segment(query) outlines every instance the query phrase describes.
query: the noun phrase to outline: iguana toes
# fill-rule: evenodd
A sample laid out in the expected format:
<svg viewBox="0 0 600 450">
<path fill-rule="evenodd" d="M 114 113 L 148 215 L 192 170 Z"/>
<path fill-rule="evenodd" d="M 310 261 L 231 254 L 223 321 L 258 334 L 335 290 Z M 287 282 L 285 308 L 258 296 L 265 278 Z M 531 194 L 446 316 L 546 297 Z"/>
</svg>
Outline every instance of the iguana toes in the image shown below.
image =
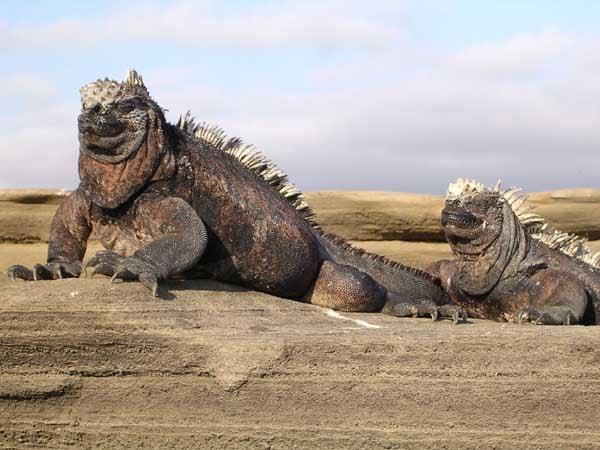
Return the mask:
<svg viewBox="0 0 600 450">
<path fill-rule="evenodd" d="M 80 184 L 58 209 L 51 227 L 47 264 L 34 266 L 33 271 L 20 265 L 9 268 L 9 277 L 33 280 L 80 276 L 88 236 L 93 231 L 107 250 L 100 251 L 87 263 L 94 271 L 119 279 L 137 279 L 156 294 L 159 281 L 194 268 L 217 279 L 240 284 L 271 294 L 345 311 L 381 311 L 396 315 L 452 315 L 457 320 L 463 311 L 448 304 L 448 298 L 435 278 L 423 271 L 407 267 L 353 247 L 338 237 L 323 234 L 313 220 L 313 215 L 302 196 L 270 161 L 238 139 L 227 139 L 219 129 L 196 125 L 187 115 L 175 126 L 166 122 L 161 109 L 152 99 L 140 76 L 131 70 L 124 82 L 100 80 L 81 87 L 82 110 L 78 120 L 80 148 L 79 159 Z"/>
<path fill-rule="evenodd" d="M 596 324 L 600 322 L 600 272 L 598 268 L 600 256 L 586 247 L 583 239 L 551 228 L 524 203 L 526 198 L 515 187 L 502 192 L 499 185 L 488 189 L 478 182 L 461 179 L 450 185 L 442 216 L 445 235 L 456 257 L 454 261 L 439 261 L 430 268 L 433 273 L 438 273 L 444 286 L 454 302 L 467 310 L 470 315 L 481 318 L 529 321 L 541 324 Z"/>
</svg>

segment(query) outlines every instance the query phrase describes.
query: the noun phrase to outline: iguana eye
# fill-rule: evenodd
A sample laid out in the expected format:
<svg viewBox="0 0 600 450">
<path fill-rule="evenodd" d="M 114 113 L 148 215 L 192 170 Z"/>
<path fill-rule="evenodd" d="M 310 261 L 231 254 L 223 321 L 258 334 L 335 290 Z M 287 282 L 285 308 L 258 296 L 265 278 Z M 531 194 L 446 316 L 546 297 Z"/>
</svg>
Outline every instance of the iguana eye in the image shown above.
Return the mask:
<svg viewBox="0 0 600 450">
<path fill-rule="evenodd" d="M 131 101 L 123 101 L 125 102 L 120 102 L 118 105 L 118 110 L 123 113 L 126 114 L 130 113 L 136 109 L 136 105 L 135 102 Z"/>
<path fill-rule="evenodd" d="M 101 105 L 98 103 L 96 103 L 92 105 L 87 105 L 87 107 L 90 112 L 97 113 L 101 110 Z"/>
</svg>

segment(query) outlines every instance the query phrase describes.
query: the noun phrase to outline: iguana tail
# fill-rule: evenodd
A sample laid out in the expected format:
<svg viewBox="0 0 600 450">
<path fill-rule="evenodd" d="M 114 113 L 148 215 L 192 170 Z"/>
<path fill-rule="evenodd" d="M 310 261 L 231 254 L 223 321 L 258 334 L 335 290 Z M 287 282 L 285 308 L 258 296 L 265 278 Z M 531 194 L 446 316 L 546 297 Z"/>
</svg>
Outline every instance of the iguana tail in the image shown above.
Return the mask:
<svg viewBox="0 0 600 450">
<path fill-rule="evenodd" d="M 401 264 L 383 256 L 370 253 L 363 249 L 354 246 L 339 236 L 331 234 L 325 234 L 321 236 L 321 241 L 333 262 L 346 265 L 352 266 L 369 275 L 389 292 L 394 293 L 397 297 L 406 301 L 419 302 L 426 301 L 433 302 L 437 305 L 444 305 L 450 302 L 449 298 L 441 286 L 439 280 L 427 272 Z"/>
</svg>

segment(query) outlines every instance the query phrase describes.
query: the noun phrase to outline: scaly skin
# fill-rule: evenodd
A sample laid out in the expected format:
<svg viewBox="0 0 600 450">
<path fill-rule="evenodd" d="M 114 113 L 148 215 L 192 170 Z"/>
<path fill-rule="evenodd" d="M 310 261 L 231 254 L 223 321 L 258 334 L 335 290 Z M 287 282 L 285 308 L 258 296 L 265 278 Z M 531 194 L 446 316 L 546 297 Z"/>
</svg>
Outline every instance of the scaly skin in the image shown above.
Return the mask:
<svg viewBox="0 0 600 450">
<path fill-rule="evenodd" d="M 463 187 L 464 191 L 461 195 L 449 195 L 442 213 L 442 222 L 447 239 L 456 257 L 453 261 L 443 260 L 435 263 L 427 269 L 440 277 L 443 286 L 455 304 L 462 306 L 471 316 L 496 320 L 514 320 L 520 323 L 529 321 L 539 324 L 598 324 L 600 317 L 600 272 L 593 266 L 553 248 L 532 235 L 528 226 L 521 223 L 510 204 L 498 190 Z"/>
<path fill-rule="evenodd" d="M 47 265 L 35 265 L 33 270 L 20 266 L 11 266 L 8 274 L 14 279 L 53 279 L 80 275 L 87 239 L 92 230 L 107 250 L 97 253 L 87 264 L 93 271 L 121 279 L 137 279 L 156 295 L 159 281 L 192 269 L 198 269 L 216 279 L 241 284 L 263 292 L 346 311 L 382 311 L 396 315 L 437 315 L 441 312 L 458 320 L 463 310 L 451 306 L 437 279 L 426 273 L 356 249 L 337 237 L 323 235 L 284 194 L 225 150 L 239 144 L 238 139 L 219 146 L 166 122 L 159 106 L 152 100 L 138 75 L 131 71 L 126 82 L 99 81 L 81 88 L 83 108 L 79 118 L 80 157 L 79 162 L 80 185 L 64 202 L 57 212 L 52 226 Z"/>
</svg>

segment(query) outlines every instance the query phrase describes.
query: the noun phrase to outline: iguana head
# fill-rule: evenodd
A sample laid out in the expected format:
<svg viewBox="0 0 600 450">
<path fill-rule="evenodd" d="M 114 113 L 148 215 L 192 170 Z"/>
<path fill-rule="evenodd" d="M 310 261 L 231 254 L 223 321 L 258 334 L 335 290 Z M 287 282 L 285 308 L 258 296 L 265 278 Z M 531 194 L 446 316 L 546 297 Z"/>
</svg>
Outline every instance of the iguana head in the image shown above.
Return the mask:
<svg viewBox="0 0 600 450">
<path fill-rule="evenodd" d="M 123 82 L 106 79 L 85 85 L 80 89 L 82 108 L 78 121 L 80 149 L 79 168 L 82 192 L 95 203 L 104 208 L 116 208 L 125 202 L 151 179 L 168 151 L 165 136 L 165 119 L 161 109 L 152 99 L 140 76 L 134 70 L 130 70 Z"/>
<path fill-rule="evenodd" d="M 444 208 L 442 212 L 442 223 L 446 237 L 454 253 L 464 260 L 482 260 L 485 253 L 490 260 L 504 253 L 511 255 L 524 235 L 541 242 L 551 249 L 558 251 L 592 266 L 596 269 L 600 268 L 600 253 L 587 246 L 585 238 L 558 230 L 546 223 L 542 217 L 532 212 L 532 207 L 526 204 L 527 197 L 521 194 L 519 188 L 500 189 L 500 182 L 493 188 L 489 188 L 473 180 L 458 179 L 455 183 L 450 183 Z M 495 252 L 489 252 L 490 247 L 495 247 Z M 495 255 L 489 258 L 490 253 Z"/>
<path fill-rule="evenodd" d="M 460 179 L 450 185 L 441 218 L 442 224 L 446 238 L 455 253 L 468 257 L 482 254 L 499 237 L 502 232 L 506 203 L 498 188 L 490 189 L 486 188 L 481 184 L 474 181 Z"/>
<path fill-rule="evenodd" d="M 442 213 L 442 224 L 446 238 L 457 258 L 456 263 L 459 270 L 453 277 L 454 286 L 467 294 L 477 296 L 486 294 L 497 284 L 507 269 L 517 269 L 520 261 L 526 253 L 527 245 L 527 234 L 540 225 L 541 217 L 529 212 L 529 207 L 524 205 L 525 197 L 519 194 L 520 189 L 512 188 L 501 192 L 499 181 L 494 188 L 487 188 L 477 181 L 460 179 L 449 185 L 447 198 Z M 511 261 L 516 262 L 509 268 Z"/>
</svg>

